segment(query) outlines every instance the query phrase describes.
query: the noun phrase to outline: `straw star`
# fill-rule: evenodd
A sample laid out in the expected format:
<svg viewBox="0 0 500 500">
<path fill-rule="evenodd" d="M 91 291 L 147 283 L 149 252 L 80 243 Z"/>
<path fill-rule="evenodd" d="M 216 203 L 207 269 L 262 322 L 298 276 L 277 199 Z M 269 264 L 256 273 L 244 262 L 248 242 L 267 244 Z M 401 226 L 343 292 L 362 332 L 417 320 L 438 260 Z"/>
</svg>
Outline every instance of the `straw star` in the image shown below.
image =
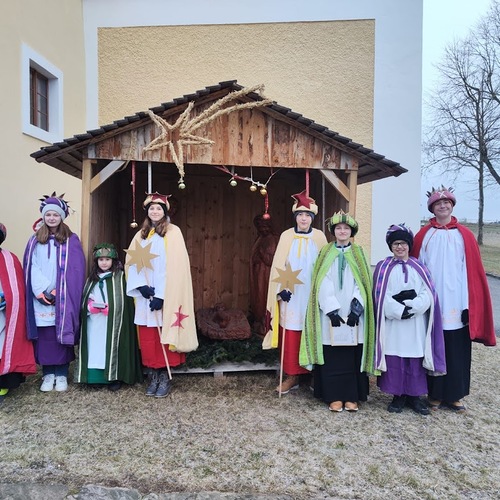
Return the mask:
<svg viewBox="0 0 500 500">
<path fill-rule="evenodd" d="M 271 281 L 279 283 L 281 288 L 290 290 L 293 294 L 295 286 L 303 283 L 298 277 L 302 269 L 295 270 L 294 272 L 291 268 L 290 263 L 287 262 L 284 269 L 277 268 L 278 275 L 279 276 Z"/>
<path fill-rule="evenodd" d="M 273 102 L 269 99 L 264 99 L 260 101 L 236 104 L 223 108 L 226 103 L 253 92 L 264 89 L 262 84 L 251 88 L 246 88 L 236 91 L 230 93 L 224 97 L 216 101 L 208 108 L 199 115 L 193 118 L 191 115 L 195 102 L 191 101 L 175 122 L 171 124 L 161 117 L 149 110 L 147 112 L 152 120 L 160 129 L 160 135 L 151 141 L 144 149 L 145 152 L 163 148 L 168 148 L 173 160 L 177 167 L 182 180 L 184 177 L 184 164 L 183 149 L 185 145 L 213 145 L 215 142 L 207 138 L 195 134 L 196 130 L 219 117 L 240 109 L 247 109 L 265 106 Z"/>
<path fill-rule="evenodd" d="M 127 260 L 126 265 L 129 266 L 136 265 L 138 274 L 143 268 L 147 268 L 153 270 L 153 267 L 151 261 L 159 255 L 153 254 L 150 250 L 152 242 L 148 243 L 146 246 L 142 247 L 136 239 L 134 249 L 124 249 L 127 254 Z"/>
<path fill-rule="evenodd" d="M 177 317 L 177 318 L 171 326 L 173 327 L 176 326 L 183 328 L 182 322 L 186 317 L 187 319 L 188 315 L 186 315 L 181 312 L 182 306 L 179 306 L 179 307 L 178 311 L 174 313 Z"/>
</svg>

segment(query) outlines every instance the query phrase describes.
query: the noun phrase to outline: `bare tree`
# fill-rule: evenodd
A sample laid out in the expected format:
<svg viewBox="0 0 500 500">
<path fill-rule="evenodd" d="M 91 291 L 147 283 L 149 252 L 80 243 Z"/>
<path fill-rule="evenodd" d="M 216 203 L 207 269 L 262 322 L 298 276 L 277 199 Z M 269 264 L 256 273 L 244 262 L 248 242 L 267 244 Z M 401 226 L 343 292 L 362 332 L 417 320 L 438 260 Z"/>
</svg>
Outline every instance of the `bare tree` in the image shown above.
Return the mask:
<svg viewBox="0 0 500 500">
<path fill-rule="evenodd" d="M 430 109 L 432 118 L 424 131 L 424 169 L 445 172 L 456 179 L 466 169 L 474 169 L 477 173 L 478 205 L 478 244 L 483 245 L 484 207 L 484 187 L 490 184 L 500 184 L 500 172 L 498 168 L 500 156 L 500 8 L 496 0 L 487 15 L 469 36 L 452 44 L 446 48 L 442 61 L 437 67 L 440 77 L 439 85 L 430 93 L 425 105 Z"/>
</svg>

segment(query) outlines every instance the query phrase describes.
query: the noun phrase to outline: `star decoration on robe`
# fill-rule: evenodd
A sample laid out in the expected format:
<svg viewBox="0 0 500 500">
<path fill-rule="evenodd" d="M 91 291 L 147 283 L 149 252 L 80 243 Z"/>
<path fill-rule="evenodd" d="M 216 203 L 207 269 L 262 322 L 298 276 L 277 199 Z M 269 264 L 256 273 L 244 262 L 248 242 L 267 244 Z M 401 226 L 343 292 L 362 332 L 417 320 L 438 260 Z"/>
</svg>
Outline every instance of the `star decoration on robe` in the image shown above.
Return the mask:
<svg viewBox="0 0 500 500">
<path fill-rule="evenodd" d="M 297 207 L 304 207 L 308 209 L 311 209 L 310 204 L 315 202 L 314 201 L 316 200 L 314 200 L 307 195 L 306 190 L 303 190 L 302 192 L 292 195 L 292 198 L 295 199 L 297 203 Z"/>
<path fill-rule="evenodd" d="M 264 85 L 258 85 L 251 88 L 244 88 L 238 91 L 231 92 L 224 97 L 216 101 L 199 115 L 193 118 L 191 115 L 195 102 L 191 101 L 173 125 L 150 110 L 146 111 L 151 119 L 160 129 L 160 134 L 144 147 L 145 152 L 163 148 L 168 148 L 173 160 L 177 167 L 182 181 L 184 177 L 184 145 L 212 145 L 216 143 L 208 138 L 195 134 L 196 130 L 219 117 L 237 110 L 260 107 L 272 104 L 273 100 L 267 99 L 231 105 L 223 108 L 225 104 L 249 93 L 263 90 Z"/>
<path fill-rule="evenodd" d="M 184 328 L 182 324 L 182 321 L 186 318 L 190 316 L 188 315 L 186 315 L 181 312 L 182 306 L 183 305 L 180 305 L 178 311 L 174 313 L 177 317 L 177 319 L 172 323 L 171 327 L 175 327 L 173 326 Z"/>
<path fill-rule="evenodd" d="M 282 289 L 287 289 L 294 294 L 294 289 L 296 285 L 304 284 L 298 277 L 302 269 L 299 269 L 295 271 L 292 270 L 290 263 L 287 262 L 285 265 L 285 269 L 281 269 L 277 268 L 278 277 L 271 281 L 279 283 Z"/>
<path fill-rule="evenodd" d="M 139 241 L 135 240 L 135 248 L 131 249 L 125 249 L 124 251 L 127 253 L 126 266 L 136 265 L 138 274 L 140 273 L 144 267 L 153 270 L 153 267 L 151 262 L 154 258 L 158 257 L 158 254 L 153 254 L 150 249 L 152 244 L 152 241 L 143 247 L 141 245 Z"/>
</svg>

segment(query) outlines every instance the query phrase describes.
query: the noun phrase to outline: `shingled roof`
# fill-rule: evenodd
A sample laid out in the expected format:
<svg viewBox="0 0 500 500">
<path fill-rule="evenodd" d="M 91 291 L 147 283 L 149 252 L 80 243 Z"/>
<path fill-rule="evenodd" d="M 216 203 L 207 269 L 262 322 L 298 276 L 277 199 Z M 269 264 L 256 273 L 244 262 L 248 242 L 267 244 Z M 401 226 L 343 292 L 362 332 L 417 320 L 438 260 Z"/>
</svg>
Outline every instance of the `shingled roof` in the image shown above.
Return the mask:
<svg viewBox="0 0 500 500">
<path fill-rule="evenodd" d="M 357 159 L 359 165 L 358 172 L 358 184 L 393 176 L 397 176 L 408 171 L 401 165 L 346 137 L 339 134 L 288 108 L 275 102 L 259 109 L 262 113 L 272 114 L 275 119 L 286 122 L 315 137 L 351 155 Z M 122 118 L 111 123 L 42 148 L 29 155 L 40 163 L 44 163 L 78 178 L 82 178 L 82 166 L 84 154 L 89 146 L 143 125 L 152 120 L 146 112 L 142 111 L 133 115 Z M 166 111 L 172 111 L 178 107 L 181 111 L 191 101 L 199 101 L 221 91 L 230 92 L 243 89 L 234 79 L 216 84 L 149 109 L 156 114 L 161 114 Z M 256 93 L 250 93 L 247 97 L 253 100 L 263 100 L 262 96 Z"/>
</svg>

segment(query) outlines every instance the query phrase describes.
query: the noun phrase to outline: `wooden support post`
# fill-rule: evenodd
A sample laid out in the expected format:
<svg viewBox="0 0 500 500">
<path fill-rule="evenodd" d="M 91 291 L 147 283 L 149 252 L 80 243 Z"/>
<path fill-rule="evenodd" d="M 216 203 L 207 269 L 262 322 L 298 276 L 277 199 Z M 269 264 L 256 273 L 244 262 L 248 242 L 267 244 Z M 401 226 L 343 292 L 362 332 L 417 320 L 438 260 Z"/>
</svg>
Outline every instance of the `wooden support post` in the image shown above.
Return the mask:
<svg viewBox="0 0 500 500">
<path fill-rule="evenodd" d="M 80 237 L 85 257 L 86 257 L 87 267 L 89 267 L 91 261 L 90 256 L 91 256 L 90 239 L 90 223 L 92 204 L 91 184 L 92 176 L 93 164 L 95 160 L 84 159 L 82 163 L 82 200 L 81 229 L 81 233 Z"/>
<path fill-rule="evenodd" d="M 357 184 L 358 170 L 351 170 L 348 175 L 348 179 L 347 183 L 350 194 L 350 198 L 347 202 L 347 212 L 355 218 L 356 212 L 356 202 L 357 188 Z"/>
</svg>

